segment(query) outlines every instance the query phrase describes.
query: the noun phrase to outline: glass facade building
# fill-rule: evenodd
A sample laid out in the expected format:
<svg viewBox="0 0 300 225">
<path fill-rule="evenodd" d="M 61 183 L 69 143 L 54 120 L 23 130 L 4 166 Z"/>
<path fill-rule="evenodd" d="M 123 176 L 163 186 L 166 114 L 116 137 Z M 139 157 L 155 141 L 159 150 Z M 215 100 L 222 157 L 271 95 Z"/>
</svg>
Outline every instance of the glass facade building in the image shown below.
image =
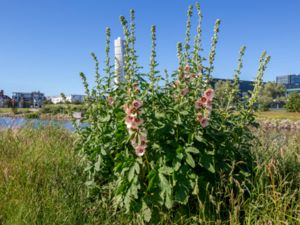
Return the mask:
<svg viewBox="0 0 300 225">
<path fill-rule="evenodd" d="M 300 74 L 296 75 L 297 74 L 292 74 L 288 75 L 278 76 L 276 78 L 276 82 L 282 84 L 284 84 L 287 90 L 287 94 L 288 94 L 292 92 L 300 92 Z"/>
</svg>

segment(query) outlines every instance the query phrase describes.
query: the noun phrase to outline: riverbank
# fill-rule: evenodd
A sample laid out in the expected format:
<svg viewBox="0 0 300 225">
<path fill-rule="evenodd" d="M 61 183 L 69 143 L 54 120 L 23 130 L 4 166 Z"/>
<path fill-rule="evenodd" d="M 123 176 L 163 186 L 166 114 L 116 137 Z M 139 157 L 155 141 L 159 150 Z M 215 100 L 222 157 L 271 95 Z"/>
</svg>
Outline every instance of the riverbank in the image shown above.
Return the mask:
<svg viewBox="0 0 300 225">
<path fill-rule="evenodd" d="M 46 113 L 34 112 L 20 113 L 16 114 L 9 112 L 7 113 L 0 113 L 0 117 L 4 117 L 19 118 L 39 119 L 46 120 L 70 120 L 72 119 L 68 114 L 64 114 L 60 113 L 56 114 Z"/>
</svg>

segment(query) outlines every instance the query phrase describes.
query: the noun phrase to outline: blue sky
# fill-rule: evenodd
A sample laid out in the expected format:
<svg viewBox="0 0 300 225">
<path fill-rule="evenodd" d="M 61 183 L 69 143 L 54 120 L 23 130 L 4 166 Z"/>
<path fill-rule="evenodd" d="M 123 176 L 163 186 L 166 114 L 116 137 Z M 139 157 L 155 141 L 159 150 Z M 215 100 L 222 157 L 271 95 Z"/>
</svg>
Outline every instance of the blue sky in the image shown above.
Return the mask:
<svg viewBox="0 0 300 225">
<path fill-rule="evenodd" d="M 137 50 L 141 64 L 146 72 L 148 68 L 151 41 L 150 34 L 150 28 L 153 23 L 157 26 L 157 50 L 160 69 L 174 70 L 177 66 L 176 49 L 176 42 L 184 40 L 187 7 L 196 1 L 184 0 L 111 0 L 107 1 L 97 0 L 0 0 L 0 88 L 9 94 L 14 91 L 41 91 L 48 95 L 57 95 L 61 92 L 79 94 L 84 93 L 79 76 L 79 72 L 85 72 L 89 80 L 93 80 L 94 64 L 90 56 L 90 52 L 95 52 L 100 60 L 104 62 L 105 27 L 111 27 L 113 39 L 123 35 L 118 16 L 123 15 L 129 18 L 129 11 L 132 7 L 136 11 L 137 41 Z M 263 50 L 267 50 L 272 58 L 265 76 L 264 80 L 275 80 L 276 75 L 295 73 L 300 73 L 300 19 L 299 14 L 300 4 L 299 0 L 210 0 L 199 0 L 203 13 L 203 48 L 209 50 L 214 21 L 218 18 L 222 20 L 220 32 L 219 44 L 217 50 L 214 77 L 231 78 L 236 65 L 240 45 L 246 45 L 247 49 L 241 79 L 247 79 L 251 80 L 255 77 L 259 56 Z M 195 32 L 197 19 L 195 15 L 192 25 Z"/>
</svg>

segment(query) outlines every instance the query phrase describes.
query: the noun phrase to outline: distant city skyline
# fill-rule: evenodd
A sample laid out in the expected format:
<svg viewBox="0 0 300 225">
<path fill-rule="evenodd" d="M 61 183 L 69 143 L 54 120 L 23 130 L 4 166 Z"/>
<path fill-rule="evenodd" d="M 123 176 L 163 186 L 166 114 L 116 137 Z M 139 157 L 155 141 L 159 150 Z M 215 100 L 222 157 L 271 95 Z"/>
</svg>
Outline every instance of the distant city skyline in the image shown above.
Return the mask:
<svg viewBox="0 0 300 225">
<path fill-rule="evenodd" d="M 171 72 L 177 68 L 176 43 L 184 40 L 185 34 L 186 12 L 189 4 L 193 4 L 197 1 L 163 0 L 147 0 L 143 1 L 133 0 L 123 1 L 119 0 L 103 1 L 92 0 L 88 1 L 54 0 L 43 1 L 31 0 L 26 1 L 16 0 L 0 0 L 0 87 L 8 96 L 15 92 L 23 92 L 40 91 L 49 96 L 58 95 L 62 92 L 69 94 L 83 94 L 83 87 L 78 73 L 82 71 L 86 74 L 91 84 L 94 76 L 94 62 L 90 56 L 90 52 L 95 52 L 101 62 L 105 60 L 104 56 L 105 40 L 105 27 L 112 28 L 111 54 L 113 58 L 113 43 L 115 38 L 124 35 L 118 17 L 123 14 L 129 20 L 129 11 L 132 7 L 136 12 L 136 31 L 137 41 L 136 45 L 140 64 L 144 67 L 144 71 L 148 71 L 151 42 L 150 26 L 154 23 L 157 27 L 157 52 L 160 71 L 167 69 Z M 221 26 L 217 50 L 214 77 L 219 78 L 231 78 L 237 62 L 239 48 L 243 45 L 247 46 L 241 80 L 253 80 L 257 70 L 259 57 L 262 51 L 266 50 L 272 57 L 264 78 L 265 81 L 275 81 L 277 75 L 300 74 L 300 26 L 298 12 L 300 1 L 294 0 L 280 1 L 270 1 L 248 0 L 244 1 L 232 0 L 225 1 L 211 0 L 200 1 L 203 14 L 203 38 L 202 45 L 205 50 L 204 55 L 208 55 L 214 22 L 217 18 L 221 18 Z M 193 36 L 195 34 L 197 19 L 195 11 L 192 23 Z"/>
</svg>

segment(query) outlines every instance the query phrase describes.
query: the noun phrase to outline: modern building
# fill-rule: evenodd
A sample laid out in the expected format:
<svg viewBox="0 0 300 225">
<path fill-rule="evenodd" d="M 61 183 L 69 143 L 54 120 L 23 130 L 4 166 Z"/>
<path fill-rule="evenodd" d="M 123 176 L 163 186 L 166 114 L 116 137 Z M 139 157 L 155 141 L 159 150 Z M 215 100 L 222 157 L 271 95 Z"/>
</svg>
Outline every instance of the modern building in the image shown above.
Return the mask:
<svg viewBox="0 0 300 225">
<path fill-rule="evenodd" d="M 45 99 L 45 98 L 44 94 L 38 91 L 39 92 L 32 92 L 28 93 L 24 92 L 14 92 L 12 96 L 13 104 L 14 104 L 13 107 L 26 108 L 39 108 L 42 106 Z"/>
<path fill-rule="evenodd" d="M 85 95 L 77 95 L 71 94 L 73 95 L 67 95 L 66 97 L 66 101 L 70 103 L 83 103 L 85 99 Z M 63 103 L 65 102 L 63 97 L 61 96 L 52 96 L 54 97 L 49 97 L 49 99 L 50 99 L 52 103 L 56 104 Z"/>
<path fill-rule="evenodd" d="M 278 76 L 276 78 L 276 83 L 282 84 L 285 85 L 285 86 L 287 90 L 287 94 L 292 93 L 290 92 L 295 92 L 300 93 L 300 74 L 296 75 L 297 74 L 292 74 L 288 75 Z"/>
<path fill-rule="evenodd" d="M 0 90 L 0 108 L 7 107 L 9 107 L 11 102 L 11 98 L 6 95 L 4 95 L 4 91 L 2 90 Z"/>
</svg>

